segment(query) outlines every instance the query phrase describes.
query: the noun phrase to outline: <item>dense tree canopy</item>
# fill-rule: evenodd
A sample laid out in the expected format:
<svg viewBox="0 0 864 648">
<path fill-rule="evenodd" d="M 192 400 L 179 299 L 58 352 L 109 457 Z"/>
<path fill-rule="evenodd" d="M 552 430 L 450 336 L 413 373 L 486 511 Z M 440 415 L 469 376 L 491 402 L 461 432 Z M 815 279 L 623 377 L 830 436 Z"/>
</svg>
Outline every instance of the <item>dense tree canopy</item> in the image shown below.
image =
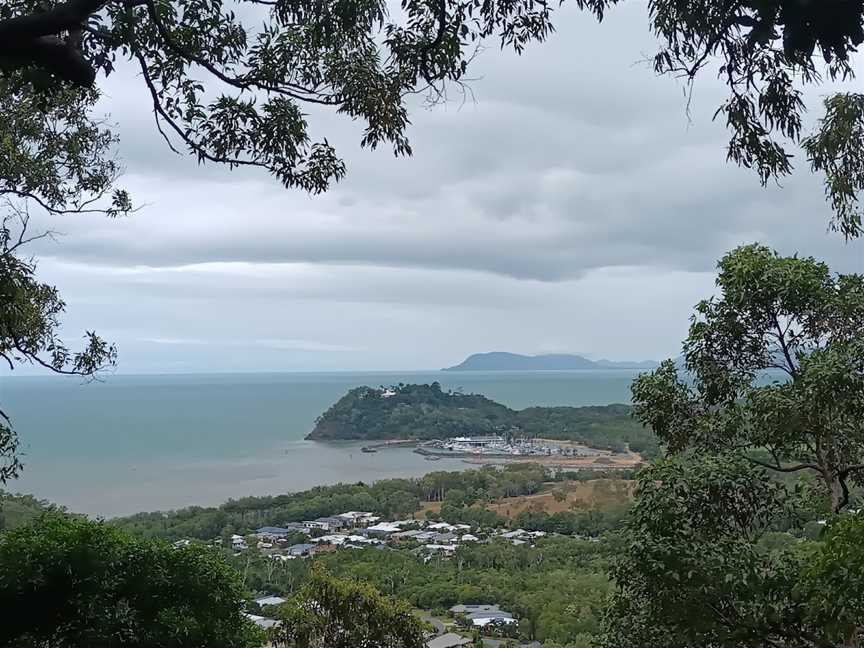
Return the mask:
<svg viewBox="0 0 864 648">
<path fill-rule="evenodd" d="M 317 566 L 311 572 L 304 585 L 281 609 L 279 630 L 275 633 L 276 645 L 292 648 L 354 648 L 358 646 L 374 646 L 378 648 L 423 648 L 425 644 L 423 627 L 407 604 L 387 598 L 369 584 L 334 578 Z"/>
<path fill-rule="evenodd" d="M 0 534 L 0 603 L 4 611 L 0 634 L 0 644 L 7 646 L 33 646 L 40 645 L 82 647 L 144 646 L 219 648 L 258 648 L 262 642 L 261 632 L 241 614 L 244 595 L 238 576 L 214 550 L 199 546 L 176 548 L 161 541 L 141 541 L 105 524 L 48 515 L 30 524 Z"/>
<path fill-rule="evenodd" d="M 850 535 L 862 527 L 859 515 L 846 515 L 822 542 L 808 542 L 787 533 L 779 534 L 786 541 L 771 545 L 777 531 L 794 531 L 806 510 L 796 493 L 739 457 L 719 456 L 693 460 L 671 459 L 642 471 L 638 481 L 637 498 L 625 531 L 625 544 L 612 572 L 619 587 L 607 613 L 607 635 L 602 645 L 609 648 L 677 647 L 700 646 L 715 648 L 761 648 L 768 646 L 807 648 L 847 645 L 846 640 L 856 635 L 863 611 L 854 585 L 861 568 L 859 551 L 848 551 Z"/>
<path fill-rule="evenodd" d="M 657 370 L 634 381 L 633 392 L 636 416 L 654 430 L 671 451 L 723 452 L 737 449 L 752 462 L 779 472 L 810 471 L 818 476 L 830 497 L 834 512 L 849 504 L 849 482 L 859 481 L 864 465 L 864 278 L 858 275 L 833 275 L 826 265 L 811 258 L 781 257 L 767 248 L 751 245 L 730 252 L 719 262 L 718 296 L 698 304 L 683 351 L 689 380 L 679 378 L 674 362 L 668 361 Z"/>
<path fill-rule="evenodd" d="M 608 611 L 604 647 L 635 648 L 648 645 L 741 648 L 772 646 L 788 648 L 858 647 L 864 635 L 864 609 L 860 595 L 862 514 L 845 510 L 864 466 L 864 365 L 864 279 L 858 275 L 837 275 L 812 258 L 784 257 L 756 244 L 730 252 L 719 262 L 718 295 L 697 305 L 684 350 L 687 379 L 679 378 L 672 360 L 633 382 L 635 414 L 656 431 L 673 456 L 639 473 L 635 501 L 625 525 L 621 555 L 612 572 L 618 589 Z"/>
</svg>

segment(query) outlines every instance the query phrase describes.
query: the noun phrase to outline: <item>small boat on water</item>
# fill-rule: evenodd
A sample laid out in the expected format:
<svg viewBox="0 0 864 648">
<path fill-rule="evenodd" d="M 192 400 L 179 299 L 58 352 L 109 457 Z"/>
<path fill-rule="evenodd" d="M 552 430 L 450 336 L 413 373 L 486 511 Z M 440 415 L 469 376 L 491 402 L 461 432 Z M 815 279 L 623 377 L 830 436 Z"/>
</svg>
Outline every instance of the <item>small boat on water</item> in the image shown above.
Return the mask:
<svg viewBox="0 0 864 648">
<path fill-rule="evenodd" d="M 440 457 L 439 456 L 431 455 L 426 455 L 425 458 L 428 461 L 436 461 L 440 460 Z"/>
<path fill-rule="evenodd" d="M 361 452 L 366 453 L 375 453 L 378 451 L 374 448 L 365 446 L 361 448 Z"/>
</svg>

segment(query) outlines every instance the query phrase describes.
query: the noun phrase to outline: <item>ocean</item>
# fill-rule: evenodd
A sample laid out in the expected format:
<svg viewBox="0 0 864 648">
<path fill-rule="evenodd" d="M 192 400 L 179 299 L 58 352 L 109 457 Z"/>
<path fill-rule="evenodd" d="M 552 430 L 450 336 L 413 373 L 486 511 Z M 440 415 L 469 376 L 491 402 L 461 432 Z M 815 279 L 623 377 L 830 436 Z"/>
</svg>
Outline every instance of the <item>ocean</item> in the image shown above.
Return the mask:
<svg viewBox="0 0 864 648">
<path fill-rule="evenodd" d="M 629 401 L 629 386 L 635 371 L 612 370 L 576 372 L 467 372 L 216 374 L 184 375 L 114 375 L 101 382 L 83 384 L 79 378 L 14 376 L 0 380 L 0 404 L 12 418 L 21 439 L 25 467 L 22 477 L 6 485 L 6 490 L 33 494 L 90 515 L 108 517 L 148 510 L 167 510 L 191 505 L 212 506 L 231 498 L 292 492 L 317 485 L 422 475 L 433 470 L 454 470 L 469 467 L 456 458 L 430 462 L 404 448 L 369 454 L 360 452 L 360 443 L 318 443 L 304 440 L 317 416 L 352 387 L 440 381 L 442 387 L 483 394 L 516 409 L 536 405 L 590 405 Z"/>
</svg>

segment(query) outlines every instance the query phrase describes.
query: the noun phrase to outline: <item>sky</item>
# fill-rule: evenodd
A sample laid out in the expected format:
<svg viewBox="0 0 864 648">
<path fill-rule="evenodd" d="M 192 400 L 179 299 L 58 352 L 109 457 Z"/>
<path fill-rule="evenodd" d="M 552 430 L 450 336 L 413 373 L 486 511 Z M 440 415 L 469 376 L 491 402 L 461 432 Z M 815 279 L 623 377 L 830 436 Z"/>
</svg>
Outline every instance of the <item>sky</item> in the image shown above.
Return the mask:
<svg viewBox="0 0 864 648">
<path fill-rule="evenodd" d="M 570 352 L 617 360 L 660 359 L 678 354 L 694 303 L 712 294 L 716 259 L 737 245 L 759 241 L 788 254 L 815 255 L 841 271 L 862 271 L 862 243 L 849 244 L 826 230 L 829 214 L 818 178 L 801 169 L 781 186 L 761 187 L 754 174 L 725 163 L 726 131 L 711 115 L 724 96 L 722 84 L 706 76 L 697 81 L 688 117 L 685 88 L 678 80 L 656 77 L 644 59 L 655 50 L 644 3 L 633 0 L 612 10 L 602 24 L 570 7 L 559 12 L 553 37 L 518 56 L 489 47 L 473 64 L 472 98 L 430 108 L 414 105 L 409 133 L 414 151 L 412 158 L 395 158 L 388 150 L 360 150 L 360 127 L 332 114 L 314 113 L 315 131 L 327 136 L 347 162 L 348 176 L 322 197 L 285 189 L 267 174 L 199 166 L 194 158 L 172 154 L 157 135 L 144 86 L 128 65 L 106 81 L 100 107 L 118 125 L 125 186 L 143 209 L 123 219 L 78 215 L 54 219 L 48 224 L 63 235 L 35 246 L 41 279 L 57 285 L 68 304 L 63 335 L 73 341 L 92 328 L 118 345 L 120 373 L 433 369 L 454 364 L 470 353 L 497 350 L 526 353 Z M 809 93 L 814 113 L 824 88 Z"/>
</svg>

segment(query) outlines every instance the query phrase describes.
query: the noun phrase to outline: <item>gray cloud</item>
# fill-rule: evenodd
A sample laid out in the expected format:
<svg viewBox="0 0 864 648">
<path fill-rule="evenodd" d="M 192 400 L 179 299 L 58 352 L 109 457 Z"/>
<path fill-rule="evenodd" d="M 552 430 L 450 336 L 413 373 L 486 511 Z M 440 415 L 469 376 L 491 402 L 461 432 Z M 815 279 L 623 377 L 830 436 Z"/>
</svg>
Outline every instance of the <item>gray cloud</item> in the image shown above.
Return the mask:
<svg viewBox="0 0 864 648">
<path fill-rule="evenodd" d="M 718 257 L 737 244 L 760 240 L 783 251 L 817 255 L 843 270 L 862 270 L 861 244 L 848 245 L 825 232 L 828 215 L 818 178 L 800 172 L 779 187 L 761 188 L 753 174 L 725 163 L 726 132 L 710 117 L 724 94 L 721 84 L 705 78 L 696 87 L 687 119 L 684 89 L 674 80 L 656 78 L 643 60 L 654 48 L 643 3 L 625 3 L 601 25 L 572 9 L 562 11 L 557 35 L 519 57 L 487 49 L 477 61 L 473 100 L 412 111 L 413 159 L 395 159 L 389 151 L 359 151 L 359 126 L 322 111 L 309 111 L 315 129 L 336 144 L 348 162 L 349 176 L 324 197 L 285 190 L 263 175 L 208 166 L 170 153 L 153 128 L 145 91 L 130 69 L 122 69 L 107 82 L 103 106 L 118 123 L 128 188 L 147 208 L 125 219 L 79 216 L 40 222 L 66 233 L 57 243 L 40 242 L 43 277 L 60 285 L 70 304 L 70 331 L 98 326 L 121 342 L 125 370 L 292 368 L 427 368 L 448 364 L 473 351 L 499 349 L 528 352 L 581 350 L 614 358 L 658 357 L 677 352 L 692 304 L 712 290 L 712 271 Z M 288 341 L 278 348 L 257 341 Z"/>
</svg>

